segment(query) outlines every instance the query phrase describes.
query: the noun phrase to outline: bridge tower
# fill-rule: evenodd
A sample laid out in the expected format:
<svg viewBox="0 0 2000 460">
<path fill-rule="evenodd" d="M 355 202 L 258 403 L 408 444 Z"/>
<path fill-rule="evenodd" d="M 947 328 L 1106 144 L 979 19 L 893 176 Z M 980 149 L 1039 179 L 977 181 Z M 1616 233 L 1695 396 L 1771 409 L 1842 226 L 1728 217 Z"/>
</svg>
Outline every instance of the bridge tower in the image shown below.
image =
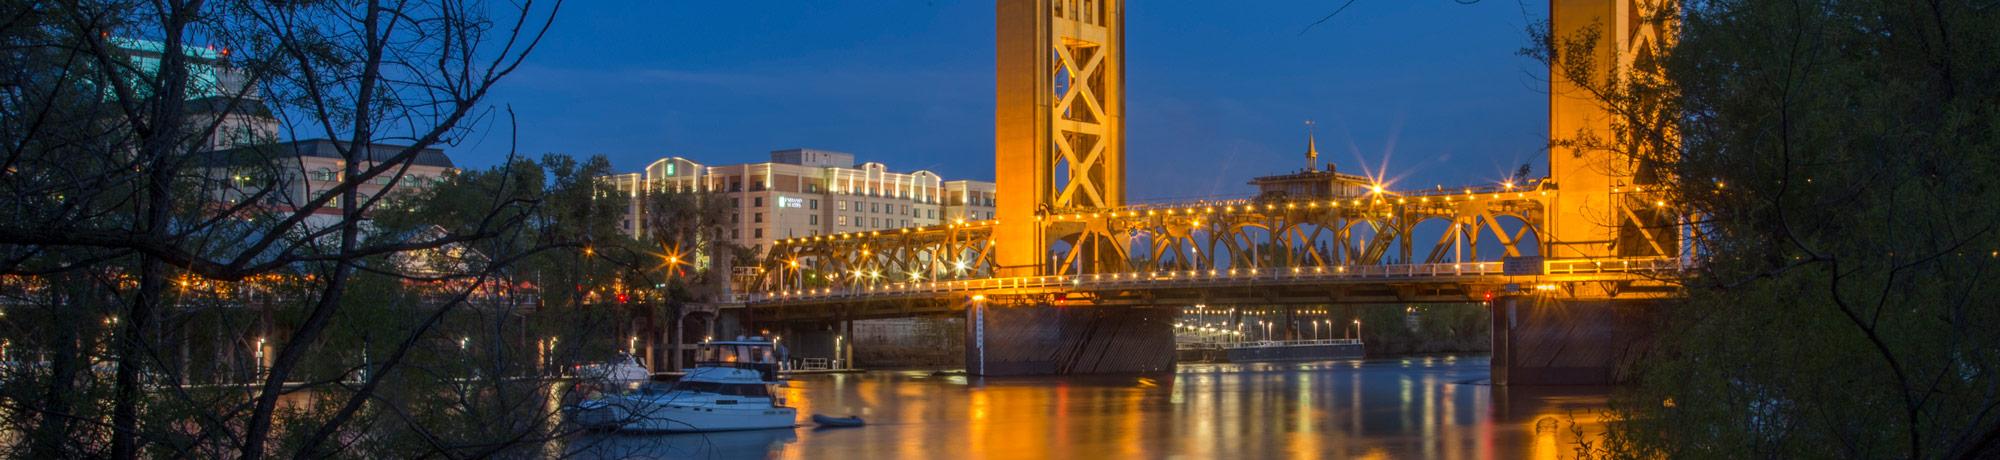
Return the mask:
<svg viewBox="0 0 2000 460">
<path fill-rule="evenodd" d="M 1550 74 L 1549 125 L 1551 139 L 1582 143 L 1556 146 L 1549 151 L 1550 177 L 1559 192 L 1549 203 L 1542 255 L 1552 259 L 1675 256 L 1679 245 L 1671 211 L 1660 208 L 1646 190 L 1668 178 L 1653 165 L 1634 160 L 1634 152 L 1618 150 L 1641 145 L 1622 138 L 1615 115 L 1591 91 L 1564 75 L 1563 66 L 1585 56 L 1559 54 Z M 1559 44 L 1595 33 L 1596 39 L 1588 54 L 1591 82 L 1600 84 L 1615 76 L 1628 79 L 1637 74 L 1657 72 L 1653 52 L 1668 38 L 1670 19 L 1659 14 L 1672 0 L 1553 0 L 1550 6 L 1551 32 Z"/>
<path fill-rule="evenodd" d="M 1676 0 L 1553 0 L 1550 5 L 1551 33 L 1559 51 L 1572 44 L 1589 44 L 1588 53 L 1559 52 L 1550 71 L 1550 139 L 1560 141 L 1549 151 L 1550 177 L 1557 193 L 1546 203 L 1542 256 L 1554 259 L 1613 259 L 1629 257 L 1677 257 L 1681 247 L 1675 213 L 1660 200 L 1656 187 L 1669 179 L 1667 171 L 1634 158 L 1647 158 L 1631 150 L 1648 144 L 1629 141 L 1617 117 L 1594 92 L 1564 72 L 1569 64 L 1587 64 L 1590 84 L 1656 76 L 1655 50 L 1671 38 L 1674 16 L 1661 13 Z M 1620 373 L 1653 342 L 1651 314 L 1657 306 L 1651 300 L 1555 300 L 1528 295 L 1510 295 L 1493 301 L 1492 381 L 1497 384 L 1603 384 L 1626 380 Z M 1594 35 L 1595 42 L 1580 41 Z"/>
<path fill-rule="evenodd" d="M 1083 236 L 1090 229 L 1068 228 L 1041 218 L 1045 213 L 1088 211 L 1121 206 L 1125 203 L 1124 170 L 1124 0 L 1001 0 L 997 2 L 997 65 L 995 146 L 998 225 L 994 229 L 997 276 L 1035 276 L 1049 271 L 1048 250 L 1060 238 L 1069 238 L 1071 244 L 1099 244 Z"/>
<path fill-rule="evenodd" d="M 997 5 L 997 72 L 995 129 L 997 221 L 992 230 L 994 275 L 1002 278 L 1117 270 L 1125 250 L 1101 220 L 1062 223 L 1048 217 L 1058 213 L 1085 213 L 1122 206 L 1124 202 L 1124 0 L 998 0 Z M 1153 372 L 1173 369 L 1173 310 L 1138 307 L 1060 308 L 1044 301 L 1019 300 L 1009 308 L 990 308 L 981 300 L 967 309 L 967 370 L 978 375 Z M 1070 244 L 1068 260 L 1050 260 L 1051 248 Z"/>
</svg>

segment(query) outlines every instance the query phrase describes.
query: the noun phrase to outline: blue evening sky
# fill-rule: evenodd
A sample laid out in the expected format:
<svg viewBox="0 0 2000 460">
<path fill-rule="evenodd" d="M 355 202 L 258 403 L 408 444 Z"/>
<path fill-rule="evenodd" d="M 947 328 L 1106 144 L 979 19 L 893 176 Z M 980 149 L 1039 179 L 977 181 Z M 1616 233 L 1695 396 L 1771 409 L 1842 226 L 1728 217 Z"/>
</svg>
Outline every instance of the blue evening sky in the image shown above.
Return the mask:
<svg viewBox="0 0 2000 460">
<path fill-rule="evenodd" d="M 497 106 L 511 106 L 518 116 L 519 153 L 604 154 L 621 172 L 636 171 L 660 156 L 684 156 L 709 165 L 765 161 L 770 150 L 797 146 L 838 150 L 903 171 L 927 169 L 949 178 L 993 179 L 994 4 L 990 1 L 587 1 L 569 1 L 539 52 L 487 100 Z M 1524 26 L 1547 16 L 1546 0 L 1360 0 L 1331 20 L 1303 32 L 1307 25 L 1338 8 L 1344 0 L 1175 1 L 1135 0 L 1128 7 L 1128 191 L 1136 201 L 1248 194 L 1248 178 L 1303 168 L 1304 120 L 1317 119 L 1321 157 L 1345 171 L 1386 170 L 1401 188 L 1494 182 L 1522 163 L 1534 163 L 1536 176 L 1546 174 L 1546 72 L 1515 52 L 1528 43 Z M 451 154 L 464 167 L 486 167 L 499 162 L 508 149 L 504 124 L 488 124 Z"/>
</svg>

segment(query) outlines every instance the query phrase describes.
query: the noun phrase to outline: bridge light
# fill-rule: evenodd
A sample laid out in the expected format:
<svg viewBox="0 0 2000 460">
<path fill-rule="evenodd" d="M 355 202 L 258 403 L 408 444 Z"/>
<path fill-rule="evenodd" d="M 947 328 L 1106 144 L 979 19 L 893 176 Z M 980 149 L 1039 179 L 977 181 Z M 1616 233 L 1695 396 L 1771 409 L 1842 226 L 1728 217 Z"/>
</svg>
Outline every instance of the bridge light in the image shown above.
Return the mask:
<svg viewBox="0 0 2000 460">
<path fill-rule="evenodd" d="M 1377 183 L 1372 185 L 1370 189 L 1372 194 L 1380 194 L 1384 192 L 1384 188 L 1381 184 Z"/>
<path fill-rule="evenodd" d="M 1503 182 L 1503 186 L 1505 189 L 1512 190 L 1514 187 L 1514 183 L 1510 180 L 1508 181 Z"/>
</svg>

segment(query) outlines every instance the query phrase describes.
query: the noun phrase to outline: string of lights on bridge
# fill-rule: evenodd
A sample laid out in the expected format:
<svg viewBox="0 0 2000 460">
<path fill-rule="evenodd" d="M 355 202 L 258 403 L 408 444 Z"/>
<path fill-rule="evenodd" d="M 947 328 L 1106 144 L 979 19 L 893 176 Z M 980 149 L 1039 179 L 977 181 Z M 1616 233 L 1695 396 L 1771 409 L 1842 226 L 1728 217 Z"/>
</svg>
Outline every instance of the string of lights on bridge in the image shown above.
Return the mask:
<svg viewBox="0 0 2000 460">
<path fill-rule="evenodd" d="M 1311 267 L 1223 269 L 1108 273 L 923 281 L 921 272 L 911 272 L 911 281 L 869 285 L 849 289 L 825 288 L 791 289 L 753 295 L 751 301 L 836 297 L 896 293 L 922 293 L 979 292 L 1000 289 L 1107 287 L 1134 284 L 1266 280 L 1308 280 L 1351 277 L 1356 278 L 1431 277 L 1449 276 L 1472 277 L 1505 276 L 1501 262 L 1454 263 Z M 1551 275 L 1654 272 L 1679 268 L 1672 259 L 1626 259 L 1609 261 L 1548 261 L 1543 273 Z M 873 280 L 883 277 L 879 270 L 857 271 L 852 276 Z M 1557 291 L 1559 286 L 1550 282 L 1531 286 L 1535 291 Z"/>
<path fill-rule="evenodd" d="M 1476 188 L 1468 187 L 1455 192 L 1417 190 L 1401 192 L 1387 190 L 1380 184 L 1372 185 L 1366 198 L 1319 200 L 1290 200 L 1279 202 L 1259 202 L 1253 198 L 1212 202 L 1145 204 L 1088 212 L 1065 212 L 1047 213 L 1046 219 L 1057 221 L 1073 221 L 1103 218 L 1171 216 L 1225 213 L 1251 213 L 1277 210 L 1362 208 L 1369 209 L 1378 206 L 1418 204 L 1451 204 L 1460 202 L 1538 199 L 1548 196 L 1551 188 L 1538 181 L 1531 187 L 1520 187 L 1510 181 L 1496 185 Z M 888 235 L 966 228 L 989 228 L 999 223 L 998 219 L 971 221 L 959 219 L 947 224 L 889 230 Z M 815 236 L 780 239 L 777 244 L 791 244 L 883 236 L 883 230 L 861 232 L 847 232 Z M 1612 188 L 1612 193 L 1643 193 L 1656 190 L 1641 186 Z M 1656 207 L 1666 208 L 1666 200 L 1653 200 Z M 1046 217 L 1038 215 L 1036 219 L 1041 220 Z"/>
</svg>

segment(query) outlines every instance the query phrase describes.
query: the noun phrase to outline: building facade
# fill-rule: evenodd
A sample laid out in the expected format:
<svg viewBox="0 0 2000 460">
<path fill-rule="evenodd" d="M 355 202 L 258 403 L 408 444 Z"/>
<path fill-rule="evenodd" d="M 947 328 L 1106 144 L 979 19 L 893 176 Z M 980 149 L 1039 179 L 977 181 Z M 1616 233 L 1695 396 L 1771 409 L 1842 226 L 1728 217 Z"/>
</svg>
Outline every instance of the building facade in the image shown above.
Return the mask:
<svg viewBox="0 0 2000 460">
<path fill-rule="evenodd" d="M 366 170 L 394 157 L 410 147 L 401 145 L 375 144 L 357 148 L 346 142 L 323 139 L 313 139 L 259 145 L 209 152 L 212 167 L 207 169 L 211 181 L 223 185 L 215 189 L 215 199 L 221 203 L 234 204 L 257 194 L 270 184 L 275 184 L 276 189 L 261 195 L 265 209 L 278 212 L 291 212 L 304 206 L 311 200 L 339 186 L 344 179 L 347 160 L 342 151 L 350 151 L 359 169 Z M 441 182 L 457 171 L 452 161 L 441 149 L 433 147 L 418 151 L 405 168 L 388 172 L 354 186 L 360 200 L 365 201 L 384 193 L 414 193 Z M 340 197 L 314 210 L 307 223 L 315 225 L 326 225 L 338 222 L 341 212 Z"/>
<path fill-rule="evenodd" d="M 894 172 L 880 162 L 857 163 L 851 153 L 802 148 L 772 151 L 768 162 L 710 166 L 679 157 L 663 158 L 647 166 L 644 171 L 605 177 L 629 203 L 620 227 L 631 236 L 645 237 L 647 217 L 640 196 L 649 191 L 718 192 L 732 208 L 725 237 L 742 246 L 768 249 L 775 240 L 839 233 L 935 225 L 960 219 L 969 220 L 989 219 L 993 216 L 994 183 L 968 180 L 946 181 L 930 171 Z"/>
</svg>

